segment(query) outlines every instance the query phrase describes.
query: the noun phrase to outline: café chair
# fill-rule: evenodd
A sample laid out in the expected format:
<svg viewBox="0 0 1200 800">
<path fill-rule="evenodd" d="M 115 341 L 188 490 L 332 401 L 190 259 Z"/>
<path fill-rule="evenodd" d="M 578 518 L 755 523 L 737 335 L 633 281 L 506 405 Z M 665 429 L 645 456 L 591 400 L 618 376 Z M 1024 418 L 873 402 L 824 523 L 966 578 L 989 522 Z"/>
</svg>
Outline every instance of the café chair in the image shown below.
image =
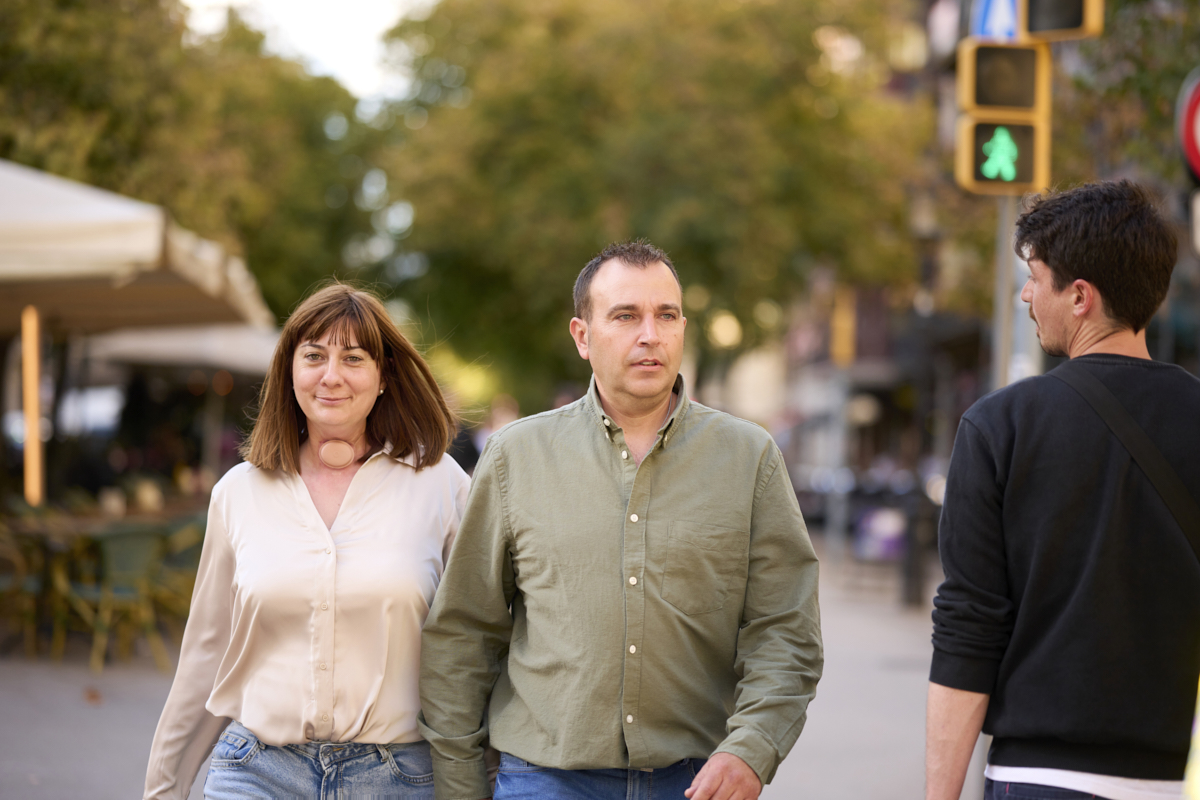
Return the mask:
<svg viewBox="0 0 1200 800">
<path fill-rule="evenodd" d="M 93 671 L 99 673 L 103 668 L 110 633 L 115 623 L 136 626 L 147 639 L 158 668 L 164 672 L 171 673 L 171 664 L 162 638 L 158 631 L 153 601 L 152 585 L 161 564 L 163 539 L 160 527 L 125 524 L 111 529 L 95 537 L 101 556 L 101 579 L 98 585 L 69 580 L 66 570 L 60 562 L 53 571 L 56 590 L 93 631 L 93 644 L 90 663 Z M 130 643 L 127 629 L 118 631 L 119 650 L 127 651 Z"/>
<path fill-rule="evenodd" d="M 162 611 L 169 630 L 178 639 L 182 640 L 182 628 L 189 612 L 200 560 L 206 524 L 206 512 L 175 520 L 174 529 L 165 537 L 165 553 L 160 570 L 154 584 L 154 599 Z"/>
<path fill-rule="evenodd" d="M 6 536 L 0 539 L 0 607 L 9 618 L 17 622 L 22 631 L 26 656 L 35 659 L 37 652 L 37 603 L 42 591 L 41 568 L 36 558 L 28 559 L 17 544 Z"/>
</svg>

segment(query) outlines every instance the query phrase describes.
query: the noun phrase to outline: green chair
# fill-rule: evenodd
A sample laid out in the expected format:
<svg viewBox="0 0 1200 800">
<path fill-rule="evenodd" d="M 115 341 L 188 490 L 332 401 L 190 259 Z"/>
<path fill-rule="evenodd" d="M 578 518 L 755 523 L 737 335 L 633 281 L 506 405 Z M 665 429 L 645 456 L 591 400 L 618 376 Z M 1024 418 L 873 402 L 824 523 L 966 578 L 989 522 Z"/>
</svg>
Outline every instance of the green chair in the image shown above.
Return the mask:
<svg viewBox="0 0 1200 800">
<path fill-rule="evenodd" d="M 97 585 L 70 581 L 65 570 L 61 568 L 54 570 L 55 588 L 65 598 L 69 605 L 93 630 L 91 668 L 98 673 L 102 671 L 110 632 L 117 628 L 119 654 L 128 657 L 132 642 L 132 629 L 139 628 L 147 640 L 159 670 L 171 672 L 171 664 L 158 628 L 154 607 L 152 586 L 161 565 L 163 544 L 162 527 L 124 524 L 110 529 L 95 538 L 101 554 L 101 582 Z"/>
<path fill-rule="evenodd" d="M 201 555 L 206 525 L 206 511 L 175 520 L 165 539 L 165 555 L 154 585 L 154 599 L 162 611 L 169 630 L 175 632 L 178 628 L 178 639 L 182 638 L 183 625 L 189 612 Z"/>
<path fill-rule="evenodd" d="M 25 652 L 28 658 L 35 658 L 37 654 L 37 603 L 42 591 L 41 564 L 38 557 L 28 558 L 15 541 L 4 535 L 0 540 L 0 610 L 17 622 L 23 633 Z"/>
</svg>

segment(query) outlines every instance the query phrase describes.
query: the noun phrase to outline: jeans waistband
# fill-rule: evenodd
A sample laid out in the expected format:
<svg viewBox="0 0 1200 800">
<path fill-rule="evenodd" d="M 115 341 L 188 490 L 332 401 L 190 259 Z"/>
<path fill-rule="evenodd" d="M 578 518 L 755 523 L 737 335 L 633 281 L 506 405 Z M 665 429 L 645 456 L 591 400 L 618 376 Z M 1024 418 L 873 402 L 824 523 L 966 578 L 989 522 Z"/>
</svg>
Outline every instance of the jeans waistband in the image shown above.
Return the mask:
<svg viewBox="0 0 1200 800">
<path fill-rule="evenodd" d="M 350 742 L 311 741 L 283 746 L 298 754 L 319 762 L 325 767 L 335 763 L 368 755 L 374 755 L 385 762 L 388 758 L 388 753 L 410 748 L 429 748 L 428 742 L 422 740 L 417 742 L 385 744 Z M 240 735 L 256 736 L 238 721 L 233 724 L 241 729 Z"/>
</svg>

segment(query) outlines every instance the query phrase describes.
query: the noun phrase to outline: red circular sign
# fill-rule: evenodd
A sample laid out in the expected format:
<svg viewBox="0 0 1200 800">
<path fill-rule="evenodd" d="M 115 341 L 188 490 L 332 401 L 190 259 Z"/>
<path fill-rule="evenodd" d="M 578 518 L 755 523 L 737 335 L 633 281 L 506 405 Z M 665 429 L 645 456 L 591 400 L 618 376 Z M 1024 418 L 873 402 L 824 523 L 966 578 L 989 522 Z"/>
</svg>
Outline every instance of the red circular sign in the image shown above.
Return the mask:
<svg viewBox="0 0 1200 800">
<path fill-rule="evenodd" d="M 1177 131 L 1180 144 L 1186 162 L 1195 179 L 1200 180 L 1200 68 L 1196 68 L 1187 78 L 1180 93 L 1177 105 L 1176 118 Z"/>
</svg>

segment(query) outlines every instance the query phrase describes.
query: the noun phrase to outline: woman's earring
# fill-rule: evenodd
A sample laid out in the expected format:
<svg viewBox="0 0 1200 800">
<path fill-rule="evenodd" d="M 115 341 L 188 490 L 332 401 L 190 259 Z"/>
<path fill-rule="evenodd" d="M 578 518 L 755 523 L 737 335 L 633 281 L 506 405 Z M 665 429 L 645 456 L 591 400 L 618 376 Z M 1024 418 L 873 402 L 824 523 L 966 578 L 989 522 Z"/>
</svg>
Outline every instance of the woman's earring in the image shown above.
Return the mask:
<svg viewBox="0 0 1200 800">
<path fill-rule="evenodd" d="M 384 393 L 384 389 L 382 386 L 377 394 L 381 395 Z"/>
</svg>

